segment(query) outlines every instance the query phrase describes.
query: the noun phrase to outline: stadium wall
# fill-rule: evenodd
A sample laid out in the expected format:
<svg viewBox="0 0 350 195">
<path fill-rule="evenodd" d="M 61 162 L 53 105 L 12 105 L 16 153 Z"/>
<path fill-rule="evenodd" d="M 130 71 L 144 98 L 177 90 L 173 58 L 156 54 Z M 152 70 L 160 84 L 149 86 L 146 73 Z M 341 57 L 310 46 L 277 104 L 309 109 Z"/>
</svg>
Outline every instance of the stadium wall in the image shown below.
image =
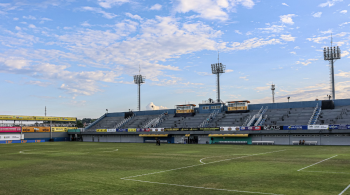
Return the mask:
<svg viewBox="0 0 350 195">
<path fill-rule="evenodd" d="M 107 142 L 124 143 L 143 143 L 144 141 L 143 137 L 139 137 L 138 133 L 137 135 L 82 135 L 83 141 L 86 142 Z"/>
<path fill-rule="evenodd" d="M 27 140 L 42 140 L 49 141 L 51 136 L 50 133 L 23 133 L 24 135 L 24 139 Z M 52 135 L 53 140 L 56 141 L 70 141 L 70 138 L 67 132 L 53 132 Z"/>
<path fill-rule="evenodd" d="M 334 101 L 335 106 L 346 106 L 350 105 L 350 99 L 339 99 Z"/>
<path fill-rule="evenodd" d="M 295 108 L 314 107 L 318 104 L 320 106 L 322 105 L 322 101 L 303 101 L 301 102 L 291 102 L 277 103 L 273 103 L 255 104 L 249 104 L 248 107 L 249 110 L 260 110 L 262 106 L 263 107 L 266 108 L 264 107 L 268 106 L 268 109 L 282 109 Z M 349 103 L 346 105 L 350 105 L 350 100 L 346 101 L 340 103 L 344 104 Z"/>
</svg>

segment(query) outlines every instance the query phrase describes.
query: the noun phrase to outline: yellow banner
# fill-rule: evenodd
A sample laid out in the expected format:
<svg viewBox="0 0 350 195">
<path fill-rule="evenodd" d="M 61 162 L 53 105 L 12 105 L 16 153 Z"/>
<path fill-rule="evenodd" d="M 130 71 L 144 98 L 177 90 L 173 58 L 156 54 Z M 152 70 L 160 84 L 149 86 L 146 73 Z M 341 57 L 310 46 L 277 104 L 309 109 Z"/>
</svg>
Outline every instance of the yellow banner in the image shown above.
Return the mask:
<svg viewBox="0 0 350 195">
<path fill-rule="evenodd" d="M 68 131 L 68 127 L 51 127 L 52 132 L 67 132 Z M 69 129 L 71 129 L 70 126 Z"/>
<path fill-rule="evenodd" d="M 76 121 L 76 118 L 74 117 L 55 117 L 37 116 L 31 116 L 13 115 L 0 115 L 0 120 L 15 120 L 20 121 L 18 120 L 27 121 L 68 121 Z"/>
<path fill-rule="evenodd" d="M 136 132 L 136 128 L 128 128 L 128 132 Z"/>
<path fill-rule="evenodd" d="M 107 132 L 107 129 L 96 129 L 96 132 Z"/>
<path fill-rule="evenodd" d="M 22 132 L 50 132 L 50 127 L 22 127 Z"/>
</svg>

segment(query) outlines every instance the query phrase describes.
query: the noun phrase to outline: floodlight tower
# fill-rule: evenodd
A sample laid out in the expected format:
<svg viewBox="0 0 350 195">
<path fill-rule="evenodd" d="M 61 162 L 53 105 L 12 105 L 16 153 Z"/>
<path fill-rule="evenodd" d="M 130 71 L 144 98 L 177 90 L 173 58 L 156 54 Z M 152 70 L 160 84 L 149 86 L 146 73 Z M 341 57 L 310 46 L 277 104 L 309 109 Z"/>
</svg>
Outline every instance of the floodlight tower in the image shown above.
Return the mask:
<svg viewBox="0 0 350 195">
<path fill-rule="evenodd" d="M 146 83 L 145 82 L 146 77 L 141 75 L 139 70 L 139 75 L 134 75 L 134 83 L 138 85 L 138 109 L 140 112 L 141 108 L 141 104 L 140 100 L 141 96 L 140 92 L 141 86 L 142 83 Z"/>
<path fill-rule="evenodd" d="M 219 63 L 219 52 L 218 55 L 218 63 L 215 64 L 211 64 L 212 74 L 216 74 L 217 76 L 217 102 L 220 102 L 221 98 L 220 100 L 220 74 L 225 73 L 226 66 L 221 63 Z"/>
<path fill-rule="evenodd" d="M 274 104 L 275 102 L 274 98 L 275 92 L 275 84 L 273 84 L 271 85 L 272 95 L 272 100 Z"/>
<path fill-rule="evenodd" d="M 331 82 L 332 98 L 333 102 L 335 99 L 335 89 L 334 72 L 334 63 L 337 59 L 341 59 L 341 51 L 339 47 L 340 46 L 334 47 L 332 45 L 332 36 L 331 39 L 331 47 L 325 47 L 324 50 L 324 60 L 326 60 L 330 62 L 330 73 L 331 79 L 330 77 Z"/>
</svg>

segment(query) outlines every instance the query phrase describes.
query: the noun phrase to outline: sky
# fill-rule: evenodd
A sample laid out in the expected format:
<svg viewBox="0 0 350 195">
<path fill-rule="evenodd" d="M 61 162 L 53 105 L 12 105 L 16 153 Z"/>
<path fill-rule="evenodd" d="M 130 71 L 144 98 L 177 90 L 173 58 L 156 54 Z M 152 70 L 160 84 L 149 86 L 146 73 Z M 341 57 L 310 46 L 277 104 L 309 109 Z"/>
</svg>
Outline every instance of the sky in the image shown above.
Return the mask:
<svg viewBox="0 0 350 195">
<path fill-rule="evenodd" d="M 212 74 L 210 65 L 219 61 L 226 66 L 226 72 L 220 76 L 221 96 L 222 101 L 249 100 L 253 103 L 272 103 L 271 84 L 276 84 L 276 102 L 296 101 L 306 101 L 325 98 L 330 92 L 330 72 L 329 63 L 323 60 L 323 48 L 331 45 L 331 33 L 333 37 L 333 46 L 340 46 L 343 58 L 335 62 L 336 99 L 350 98 L 350 46 L 350 0 L 271 0 L 267 1 L 253 0 L 147 0 L 19 0 L 13 1 L 1 0 L 0 7 L 0 115 L 44 115 L 45 105 L 49 116 L 71 116 L 81 118 L 96 118 L 107 112 L 124 112 L 130 109 L 137 110 L 137 86 L 133 82 L 133 75 L 141 74 L 146 77 L 146 81 L 141 87 L 141 110 L 173 108 L 179 104 L 189 103 L 198 104 L 209 98 L 216 99 L 216 76 Z"/>
</svg>

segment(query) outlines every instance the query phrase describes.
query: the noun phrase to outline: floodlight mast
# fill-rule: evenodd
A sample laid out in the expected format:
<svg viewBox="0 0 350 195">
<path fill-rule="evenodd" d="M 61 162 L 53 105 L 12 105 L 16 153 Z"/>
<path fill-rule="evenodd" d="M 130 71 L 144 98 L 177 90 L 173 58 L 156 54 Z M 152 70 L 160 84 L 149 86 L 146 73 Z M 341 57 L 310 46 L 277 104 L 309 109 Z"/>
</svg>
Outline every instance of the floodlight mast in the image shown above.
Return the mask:
<svg viewBox="0 0 350 195">
<path fill-rule="evenodd" d="M 141 100 L 140 102 L 141 96 L 140 92 L 141 88 L 141 84 L 144 83 L 145 83 L 145 81 L 146 77 L 145 77 L 140 74 L 141 75 L 134 75 L 134 83 L 138 85 L 138 111 L 142 110 L 141 109 Z"/>
<path fill-rule="evenodd" d="M 220 74 L 225 73 L 226 66 L 221 63 L 219 63 L 219 55 L 218 57 L 218 63 L 214 64 L 211 64 L 212 74 L 216 74 L 217 76 L 217 102 L 221 102 L 220 95 Z"/>
<path fill-rule="evenodd" d="M 272 100 L 274 104 L 275 102 L 274 98 L 275 92 L 275 84 L 273 84 L 271 85 L 272 95 Z"/>
<path fill-rule="evenodd" d="M 337 59 L 341 59 L 341 51 L 339 47 L 340 46 L 334 47 L 332 45 L 332 37 L 331 40 L 331 47 L 325 47 L 324 50 L 324 60 L 326 60 L 330 62 L 330 80 L 332 96 L 332 99 L 334 102 L 335 98 L 335 89 L 334 72 L 334 63 Z"/>
</svg>

